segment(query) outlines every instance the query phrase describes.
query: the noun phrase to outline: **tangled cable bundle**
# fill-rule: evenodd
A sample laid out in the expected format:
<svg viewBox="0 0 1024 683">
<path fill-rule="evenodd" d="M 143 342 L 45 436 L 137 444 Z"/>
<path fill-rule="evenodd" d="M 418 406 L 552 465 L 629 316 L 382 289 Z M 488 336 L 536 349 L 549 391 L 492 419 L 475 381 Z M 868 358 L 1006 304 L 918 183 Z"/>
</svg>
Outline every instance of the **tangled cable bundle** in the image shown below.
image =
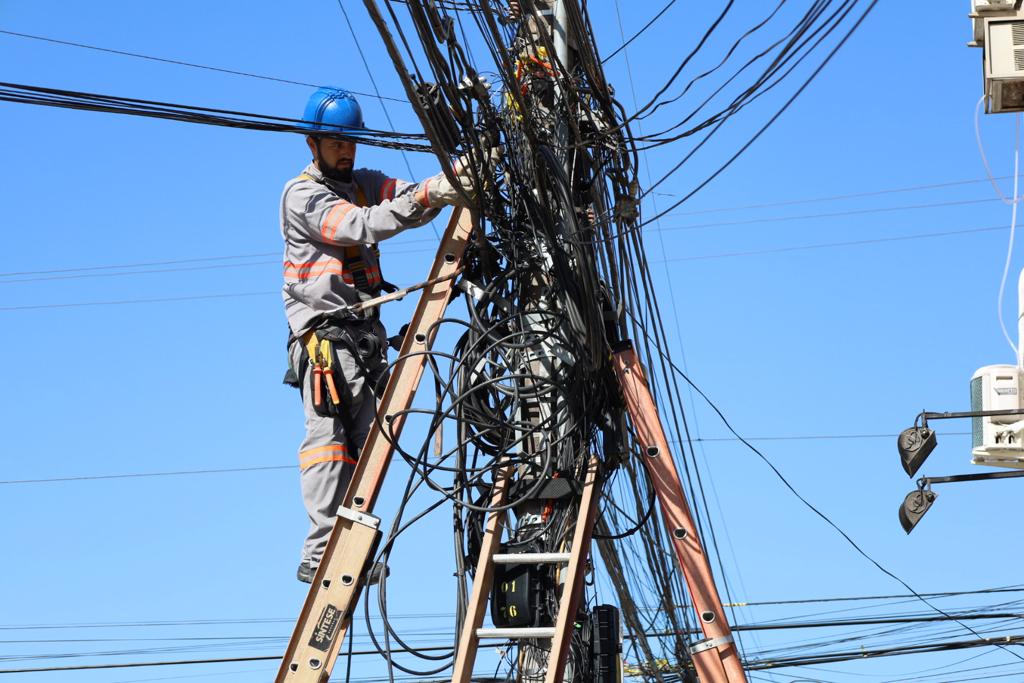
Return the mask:
<svg viewBox="0 0 1024 683">
<path fill-rule="evenodd" d="M 378 553 L 386 563 L 400 535 L 432 511 L 452 503 L 457 587 L 456 631 L 461 626 L 468 601 L 468 582 L 478 557 L 486 514 L 501 509 L 513 512 L 503 552 L 563 552 L 569 549 L 585 470 L 592 457 L 600 459 L 600 512 L 595 531 L 601 562 L 594 575 L 614 591 L 639 676 L 667 681 L 657 661 L 673 661 L 683 672 L 690 662 L 686 642 L 696 626 L 680 573 L 675 570 L 668 537 L 654 512 L 654 495 L 626 417 L 610 359 L 617 344 L 630 338 L 648 371 L 667 432 L 679 448 L 676 457 L 701 535 L 716 558 L 718 541 L 707 519 L 707 503 L 682 407 L 682 393 L 668 346 L 643 242 L 638 139 L 649 147 L 707 131 L 698 148 L 733 115 L 791 73 L 851 12 L 857 0 L 815 2 L 788 33 L 749 60 L 684 119 L 652 136 L 633 137 L 630 125 L 687 95 L 690 88 L 728 62 L 738 44 L 769 25 L 783 3 L 742 36 L 718 66 L 696 76 L 673 99 L 661 99 L 703 45 L 702 39 L 651 101 L 629 116 L 605 79 L 586 6 L 565 2 L 568 41 L 558 46 L 551 24 L 553 5 L 545 0 L 493 2 L 383 2 L 387 20 L 373 0 L 364 0 L 440 161 L 455 155 L 472 170 L 472 199 L 479 218 L 458 286 L 465 304 L 465 316 L 453 314 L 437 323 L 436 338 L 454 341 L 425 350 L 434 379 L 435 401 L 407 411 L 427 427 L 414 447 L 397 442 L 386 424 L 379 425 L 411 468 L 398 514 Z M 387 620 L 387 586 L 380 583 L 377 602 L 385 630 L 371 635 L 393 669 L 428 676 L 450 667 L 454 653 L 417 652 Z M 520 641 L 519 654 L 503 665 L 530 681 L 543 674 L 542 641 Z M 699 112 L 760 60 L 770 57 L 771 64 L 727 105 L 696 122 Z M 550 624 L 557 609 L 558 581 L 552 569 L 536 591 L 534 620 Z M 515 472 L 508 499 L 499 509 L 491 506 L 491 487 L 503 467 Z M 392 659 L 392 642 L 429 664 L 424 671 Z M 587 664 L 579 647 L 572 647 L 571 679 L 586 680 Z M 438 493 L 425 510 L 412 513 L 406 508 L 420 489 Z M 558 479 L 570 494 L 555 498 L 539 493 Z M 733 4 L 729 1 L 707 33 L 715 31 Z M 482 44 L 488 52 L 486 63 L 470 52 Z"/>
<path fill-rule="evenodd" d="M 426 514 L 449 501 L 454 503 L 459 625 L 466 609 L 467 584 L 481 544 L 485 514 L 492 511 L 490 490 L 499 467 L 512 467 L 516 473 L 505 508 L 516 512 L 506 551 L 564 552 L 569 546 L 577 512 L 578 494 L 540 502 L 535 494 L 554 478 L 577 493 L 592 454 L 602 461 L 604 510 L 598 530 L 610 552 L 601 552 L 616 587 L 628 600 L 628 578 L 638 568 L 625 565 L 614 546 L 635 534 L 658 577 L 660 609 L 642 621 L 636 608 L 625 612 L 628 627 L 639 632 L 685 626 L 685 595 L 664 554 L 659 526 L 650 523 L 654 497 L 641 469 L 633 466 L 621 401 L 610 362 L 612 345 L 625 335 L 624 304 L 637 301 L 643 239 L 633 228 L 639 218 L 636 150 L 623 123 L 623 109 L 605 84 L 593 43 L 576 44 L 573 69 L 561 64 L 537 8 L 522 6 L 519 20 L 499 23 L 484 2 L 471 14 L 492 55 L 504 91 L 491 95 L 451 31 L 445 35 L 446 56 L 434 42 L 435 26 L 453 26 L 444 11 L 427 3 L 407 3 L 436 82 L 425 79 L 417 65 L 418 91 L 434 97 L 420 112 L 430 138 L 456 145 L 475 173 L 474 187 L 481 223 L 467 254 L 461 282 L 467 314 L 442 320 L 437 326 L 459 333 L 450 353 L 436 347 L 426 351 L 435 381 L 435 405 L 408 411 L 430 422 L 415 450 L 395 441 L 396 451 L 411 467 L 403 502 L 378 558 L 386 562 L 398 536 Z M 386 655 L 392 642 L 409 647 L 387 621 L 386 582 L 380 586 L 377 604 L 384 618 L 384 636 L 372 635 Z M 389 660 L 400 671 L 427 676 L 449 667 L 452 654 L 412 653 L 435 664 L 423 671 Z M 433 504 L 406 520 L 406 505 L 422 486 L 441 494 Z M 550 620 L 557 611 L 557 585 L 550 581 L 536 608 Z M 441 431 L 456 436 L 444 451 L 429 457 Z M 683 636 L 668 636 L 668 649 L 685 656 Z M 586 674 L 586 663 L 576 651 L 571 668 L 579 678 Z M 570 21 L 582 33 L 584 16 L 571 13 Z M 643 643 L 642 649 L 663 654 L 666 646 Z M 501 145 L 500 160 L 491 150 Z"/>
</svg>

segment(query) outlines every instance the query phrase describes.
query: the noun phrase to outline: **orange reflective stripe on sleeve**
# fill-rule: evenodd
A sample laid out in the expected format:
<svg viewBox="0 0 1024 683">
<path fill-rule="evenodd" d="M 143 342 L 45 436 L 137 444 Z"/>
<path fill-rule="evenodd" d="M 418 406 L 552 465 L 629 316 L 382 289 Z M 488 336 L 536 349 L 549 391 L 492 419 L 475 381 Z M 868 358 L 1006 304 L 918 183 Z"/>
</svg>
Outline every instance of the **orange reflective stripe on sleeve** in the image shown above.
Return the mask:
<svg viewBox="0 0 1024 683">
<path fill-rule="evenodd" d="M 380 201 L 394 199 L 396 190 L 396 180 L 392 178 L 388 178 L 382 185 L 381 190 Z"/>
<path fill-rule="evenodd" d="M 299 463 L 300 469 L 305 469 L 313 465 L 325 462 L 330 462 L 339 461 L 351 464 L 356 464 L 356 460 L 350 458 L 347 454 L 347 447 L 342 444 L 333 444 L 331 445 L 305 450 L 299 453 Z"/>
<path fill-rule="evenodd" d="M 321 226 L 321 234 L 324 239 L 333 241 L 340 225 L 345 216 L 352 210 L 356 208 L 356 205 L 343 201 L 341 201 L 327 212 Z"/>
</svg>

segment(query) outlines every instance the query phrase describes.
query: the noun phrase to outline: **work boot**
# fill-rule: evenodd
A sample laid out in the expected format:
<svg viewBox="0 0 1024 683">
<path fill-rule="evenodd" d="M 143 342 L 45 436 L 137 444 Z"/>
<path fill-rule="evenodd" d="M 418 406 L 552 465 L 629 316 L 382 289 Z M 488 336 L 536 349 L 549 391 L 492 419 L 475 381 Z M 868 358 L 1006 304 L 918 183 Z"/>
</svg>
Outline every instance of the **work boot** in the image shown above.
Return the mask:
<svg viewBox="0 0 1024 683">
<path fill-rule="evenodd" d="M 316 573 L 317 568 L 311 566 L 310 562 L 308 560 L 304 560 L 298 567 L 296 577 L 300 582 L 311 583 Z"/>
<path fill-rule="evenodd" d="M 391 574 L 389 568 L 381 562 L 375 562 L 366 575 L 365 580 L 365 585 L 375 585 L 379 583 L 382 574 L 385 578 Z M 302 582 L 307 583 L 311 583 L 316 573 L 317 568 L 311 566 L 308 560 L 304 560 L 299 566 L 297 570 L 297 579 Z"/>
</svg>

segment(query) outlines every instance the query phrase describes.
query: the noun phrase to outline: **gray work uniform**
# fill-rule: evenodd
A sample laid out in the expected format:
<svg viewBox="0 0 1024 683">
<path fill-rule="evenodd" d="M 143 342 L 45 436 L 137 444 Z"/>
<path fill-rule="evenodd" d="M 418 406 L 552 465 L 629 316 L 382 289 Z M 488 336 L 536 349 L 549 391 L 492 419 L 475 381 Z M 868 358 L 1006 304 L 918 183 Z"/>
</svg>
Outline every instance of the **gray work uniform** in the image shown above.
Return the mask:
<svg viewBox="0 0 1024 683">
<path fill-rule="evenodd" d="M 312 163 L 300 175 L 286 183 L 281 200 L 281 230 L 285 245 L 283 300 L 293 340 L 289 347 L 289 358 L 302 384 L 306 434 L 298 452 L 302 493 L 311 526 L 302 551 L 302 559 L 317 567 L 333 526 L 333 521 L 377 409 L 371 380 L 386 368 L 386 335 L 374 312 L 355 317 L 348 307 L 378 295 L 382 279 L 374 244 L 426 223 L 437 215 L 438 209 L 426 207 L 425 192 L 421 185 L 391 178 L 377 171 L 361 169 L 353 171 L 353 182 L 347 183 L 326 179 Z M 335 345 L 338 364 L 334 375 L 342 398 L 342 418 L 323 417 L 314 410 L 310 387 L 311 366 L 302 364 L 304 334 L 328 321 L 342 328 L 351 327 L 359 335 L 377 337 L 377 352 L 365 358 L 341 344 Z"/>
</svg>

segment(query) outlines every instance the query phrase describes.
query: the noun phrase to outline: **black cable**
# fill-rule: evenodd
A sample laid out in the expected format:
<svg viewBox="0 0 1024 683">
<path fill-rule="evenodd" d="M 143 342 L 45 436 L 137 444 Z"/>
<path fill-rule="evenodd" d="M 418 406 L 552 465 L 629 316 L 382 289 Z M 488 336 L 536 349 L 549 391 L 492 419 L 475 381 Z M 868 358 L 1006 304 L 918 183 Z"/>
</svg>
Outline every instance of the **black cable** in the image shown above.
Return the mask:
<svg viewBox="0 0 1024 683">
<path fill-rule="evenodd" d="M 693 189 L 672 205 L 652 218 L 645 221 L 637 227 L 640 227 L 663 216 L 679 206 L 706 186 L 724 171 L 771 127 L 815 79 L 861 25 L 877 4 L 878 0 L 871 0 L 868 6 L 851 27 L 798 89 L 790 96 L 779 110 L 736 152 L 723 164 Z M 670 176 L 671 172 L 647 189 L 648 192 L 662 183 Z"/>
<path fill-rule="evenodd" d="M 602 65 L 606 63 L 623 50 L 655 23 L 675 4 L 676 0 L 670 0 L 661 10 L 638 31 L 632 35 L 629 39 L 624 41 L 621 45 L 601 60 Z"/>
<path fill-rule="evenodd" d="M 359 55 L 374 92 L 379 101 L 390 131 L 395 132 L 396 128 L 392 120 L 388 109 L 384 103 L 384 98 L 380 96 L 380 92 L 375 78 L 363 51 L 357 35 L 350 20 L 342 0 L 337 0 L 338 7 L 341 11 L 349 31 L 350 35 Z M 402 150 L 402 156 L 411 182 L 415 181 L 415 176 L 406 152 Z M 432 220 L 430 225 L 435 237 L 439 240 L 440 236 Z"/>
<path fill-rule="evenodd" d="M 766 464 L 789 491 L 809 509 L 831 527 L 858 553 L 882 572 L 899 583 L 919 600 L 935 612 L 951 619 L 975 636 L 981 637 L 979 633 L 966 624 L 961 622 L 930 602 L 927 598 L 917 592 L 905 581 L 882 565 L 859 546 L 851 537 L 826 515 L 799 493 L 771 461 L 758 449 L 738 434 L 718 407 L 679 367 L 669 360 L 672 370 L 693 388 L 716 414 L 729 431 Z M 1024 656 L 996 644 L 1016 658 L 1024 662 Z"/>
<path fill-rule="evenodd" d="M 185 122 L 245 129 L 308 135 L 310 130 L 307 123 L 299 119 L 188 105 L 26 85 L 0 81 L 0 101 L 155 118 Z M 396 133 L 371 129 L 357 137 L 320 130 L 317 135 L 346 139 L 373 146 L 412 151 L 430 151 L 431 147 L 411 141 L 422 139 L 422 134 Z"/>
</svg>

